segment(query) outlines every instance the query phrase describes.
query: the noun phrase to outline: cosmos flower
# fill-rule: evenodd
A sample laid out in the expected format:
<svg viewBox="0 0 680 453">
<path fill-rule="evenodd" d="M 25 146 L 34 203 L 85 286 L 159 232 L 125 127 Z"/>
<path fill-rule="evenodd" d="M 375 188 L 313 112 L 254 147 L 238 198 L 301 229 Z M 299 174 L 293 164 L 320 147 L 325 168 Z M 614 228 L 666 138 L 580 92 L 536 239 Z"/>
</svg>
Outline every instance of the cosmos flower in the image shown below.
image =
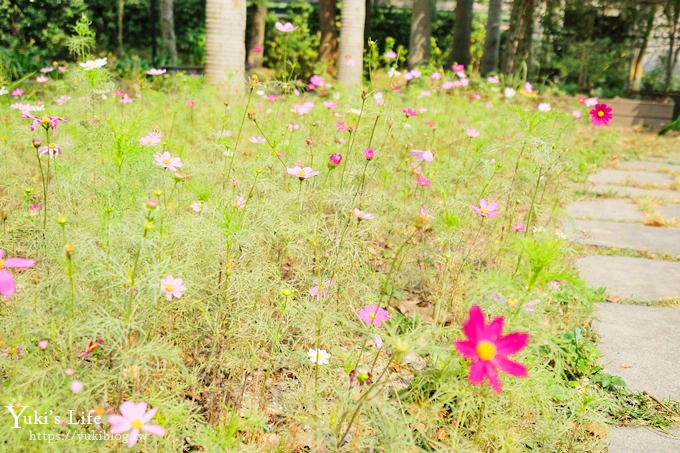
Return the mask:
<svg viewBox="0 0 680 453">
<path fill-rule="evenodd" d="M 181 298 L 183 294 L 186 290 L 186 288 L 183 284 L 183 279 L 179 278 L 174 278 L 170 275 L 163 279 L 162 279 L 160 284 L 160 288 L 165 294 L 166 300 L 170 301 L 174 298 Z"/>
<path fill-rule="evenodd" d="M 612 112 L 612 108 L 604 104 L 596 104 L 590 112 L 591 120 L 594 125 L 599 126 L 604 125 L 608 125 L 610 120 L 613 118 Z"/>
<path fill-rule="evenodd" d="M 7 297 L 9 297 L 13 295 L 16 289 L 16 283 L 11 273 L 6 269 L 15 268 L 24 269 L 33 267 L 36 260 L 16 257 L 14 258 L 4 258 L 5 253 L 3 249 L 0 249 L 0 295 Z"/>
<path fill-rule="evenodd" d="M 116 414 L 110 415 L 107 420 L 111 426 L 111 434 L 120 434 L 129 432 L 128 441 L 128 447 L 133 447 L 137 442 L 139 438 L 140 432 L 163 436 L 165 432 L 164 428 L 158 425 L 148 424 L 155 414 L 158 408 L 151 409 L 147 412 L 147 402 L 135 403 L 131 401 L 125 401 L 120 406 L 120 415 Z"/>
<path fill-rule="evenodd" d="M 315 171 L 310 167 L 303 167 L 299 165 L 294 166 L 296 167 L 291 168 L 287 168 L 287 173 L 297 177 L 301 180 L 307 179 L 316 176 L 320 174 L 319 171 Z"/>
<path fill-rule="evenodd" d="M 367 213 L 357 208 L 354 208 L 350 213 L 350 215 L 356 216 L 358 220 L 370 220 L 374 218 L 373 214 Z"/>
<path fill-rule="evenodd" d="M 379 328 L 381 327 L 383 323 L 389 320 L 389 312 L 378 305 L 365 305 L 365 307 L 357 312 L 357 313 L 361 320 L 370 325 L 374 325 Z"/>
<path fill-rule="evenodd" d="M 276 22 L 275 27 L 279 32 L 285 33 L 289 33 L 294 31 L 298 29 L 299 28 L 298 26 L 294 26 L 289 22 L 284 23 L 286 24 L 279 23 L 281 22 Z"/>
<path fill-rule="evenodd" d="M 155 76 L 164 74 L 168 71 L 166 69 L 162 69 L 152 68 L 146 71 L 146 75 Z"/>
<path fill-rule="evenodd" d="M 328 352 L 323 349 L 316 349 L 310 348 L 307 354 L 311 362 L 317 365 L 324 365 L 328 364 L 331 356 Z"/>
<path fill-rule="evenodd" d="M 417 161 L 432 162 L 434 158 L 433 154 L 431 152 L 422 150 L 410 150 L 410 153 Z"/>
<path fill-rule="evenodd" d="M 101 68 L 107 64 L 107 57 L 103 57 L 105 58 L 101 58 L 93 60 L 89 60 L 80 64 L 80 65 L 85 71 L 89 71 L 95 69 Z"/>
<path fill-rule="evenodd" d="M 498 203 L 494 202 L 489 202 L 482 198 L 479 203 L 479 207 L 473 205 L 469 205 L 469 208 L 481 216 L 486 217 L 494 217 L 499 215 L 498 210 L 497 212 L 498 207 Z"/>
<path fill-rule="evenodd" d="M 161 153 L 157 153 L 153 155 L 156 164 L 163 168 L 168 169 L 172 172 L 176 172 L 178 168 L 184 167 L 179 157 L 174 157 L 167 151 Z"/>
</svg>

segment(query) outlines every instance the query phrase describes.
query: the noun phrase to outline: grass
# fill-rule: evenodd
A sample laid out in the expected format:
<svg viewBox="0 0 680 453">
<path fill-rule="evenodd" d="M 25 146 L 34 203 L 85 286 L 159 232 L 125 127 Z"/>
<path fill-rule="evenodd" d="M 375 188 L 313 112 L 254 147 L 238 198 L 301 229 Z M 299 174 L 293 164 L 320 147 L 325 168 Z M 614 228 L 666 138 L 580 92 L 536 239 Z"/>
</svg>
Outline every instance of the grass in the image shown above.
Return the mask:
<svg viewBox="0 0 680 453">
<path fill-rule="evenodd" d="M 142 450 L 269 451 L 333 450 L 434 451 L 605 451 L 602 425 L 632 418 L 667 427 L 668 415 L 657 407 L 630 398 L 616 381 L 602 375 L 589 322 L 598 293 L 587 289 L 568 264 L 576 249 L 556 231 L 556 212 L 571 196 L 560 188 L 601 166 L 618 137 L 611 129 L 598 129 L 563 112 L 536 113 L 533 98 L 502 99 L 497 88 L 475 80 L 472 86 L 483 98 L 471 101 L 468 91 L 445 93 L 423 80 L 398 93 L 382 87 L 386 105 L 378 107 L 369 93 L 333 91 L 329 96 L 306 95 L 316 106 L 304 116 L 290 110 L 304 101 L 291 94 L 269 102 L 264 95 L 277 92 L 264 84 L 253 86 L 249 96 L 225 95 L 184 74 L 123 82 L 134 103 L 120 104 L 117 81 L 73 66 L 63 82 L 28 88 L 25 100 L 45 103 L 45 113 L 68 118 L 50 138 L 9 107 L 8 95 L 0 99 L 8 117 L 0 125 L 2 247 L 7 255 L 37 259 L 33 269 L 13 272 L 19 289 L 0 306 L 2 348 L 24 347 L 21 357 L 0 357 L 3 402 L 53 416 L 79 412 L 113 413 L 123 400 L 144 401 L 159 409 L 152 422 L 164 426 L 166 435 L 139 440 Z M 503 393 L 468 382 L 469 362 L 456 352 L 452 343 L 463 338 L 461 326 L 474 303 L 490 315 L 505 317 L 505 332 L 529 332 L 530 345 L 516 357 L 529 368 L 526 380 L 502 375 Z M 28 425 L 13 430 L 8 413 L 0 427 L 3 445 L 13 450 L 64 451 L 64 442 L 31 442 L 29 431 L 64 435 L 102 433 L 94 425 Z M 57 141 L 64 153 L 51 161 L 46 203 L 32 139 Z M 379 329 L 361 321 L 356 312 L 368 304 L 388 309 L 390 319 Z M 124 443 L 97 440 L 68 443 L 68 451 L 118 451 Z M 159 283 L 169 275 L 182 278 L 187 289 L 181 297 L 167 300 Z M 165 149 L 184 163 L 179 176 L 155 164 L 153 155 Z M 499 217 L 479 217 L 470 209 L 481 197 L 500 203 Z M 349 372 L 357 367 L 372 372 L 373 385 L 350 385 Z M 306 355 L 311 347 L 330 352 L 330 364 L 316 367 Z M 321 173 L 303 181 L 286 172 L 298 162 Z M 409 153 L 412 148 L 432 151 L 435 161 L 417 164 Z M 150 148 L 138 141 L 154 129 L 163 133 L 162 143 Z M 308 293 L 316 282 L 332 281 L 319 301 Z M 532 314 L 506 302 L 540 300 Z M 356 207 L 375 216 L 362 222 L 348 213 Z M 413 165 L 429 180 L 429 187 L 417 187 Z M 333 170 L 327 164 L 330 154 L 341 153 L 344 161 Z M 80 358 L 90 341 L 104 342 L 87 358 Z M 427 110 L 409 119 L 400 110 L 408 107 Z M 519 222 L 529 226 L 526 235 L 511 230 Z M 376 157 L 368 162 L 361 150 L 373 147 Z M 70 391 L 73 379 L 85 384 L 80 393 Z M 34 216 L 28 212 L 33 204 L 47 205 Z M 479 138 L 467 137 L 466 127 L 480 130 Z M 325 109 L 323 101 L 337 102 L 337 110 Z M 64 105 L 54 103 L 63 94 L 72 97 Z M 385 345 L 376 349 L 374 335 L 379 334 Z M 41 339 L 50 341 L 46 350 L 36 346 Z M 157 200 L 158 208 L 148 209 L 147 200 Z M 338 132 L 338 120 L 352 128 Z M 628 150 L 640 143 L 628 137 Z"/>
</svg>

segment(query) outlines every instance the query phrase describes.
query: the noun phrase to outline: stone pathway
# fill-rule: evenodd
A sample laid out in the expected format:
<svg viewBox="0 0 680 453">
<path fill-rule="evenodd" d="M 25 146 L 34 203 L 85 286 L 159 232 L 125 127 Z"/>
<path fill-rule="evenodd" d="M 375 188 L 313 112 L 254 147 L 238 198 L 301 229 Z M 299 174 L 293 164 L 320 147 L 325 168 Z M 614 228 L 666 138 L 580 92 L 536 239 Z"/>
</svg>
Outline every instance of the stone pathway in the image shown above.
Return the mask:
<svg viewBox="0 0 680 453">
<path fill-rule="evenodd" d="M 607 299 L 621 303 L 602 302 L 597 304 L 594 327 L 600 338 L 601 363 L 606 373 L 622 377 L 631 390 L 648 393 L 661 400 L 680 401 L 680 189 L 680 157 L 618 163 L 617 168 L 603 170 L 589 177 L 584 190 L 599 197 L 574 203 L 566 209 L 571 219 L 562 223 L 569 238 L 577 243 L 614 249 L 599 255 L 585 256 L 575 262 L 581 277 L 593 288 L 606 288 Z M 664 433 L 640 427 L 617 427 L 610 430 L 607 441 L 610 453 L 649 452 L 667 453 L 680 452 L 680 427 Z M 669 300 L 669 306 L 654 304 Z"/>
</svg>

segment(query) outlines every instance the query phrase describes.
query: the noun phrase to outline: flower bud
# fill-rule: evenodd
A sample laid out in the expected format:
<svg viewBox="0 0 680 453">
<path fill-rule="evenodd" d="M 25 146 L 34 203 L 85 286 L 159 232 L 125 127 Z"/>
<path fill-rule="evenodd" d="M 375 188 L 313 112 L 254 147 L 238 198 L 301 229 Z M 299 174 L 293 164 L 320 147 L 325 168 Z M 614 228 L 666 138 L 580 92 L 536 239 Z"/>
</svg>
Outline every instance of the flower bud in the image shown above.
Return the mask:
<svg viewBox="0 0 680 453">
<path fill-rule="evenodd" d="M 38 139 L 33 139 L 32 142 L 33 147 L 37 149 L 38 148 L 41 146 L 41 141 Z"/>
<path fill-rule="evenodd" d="M 286 287 L 281 290 L 281 295 L 286 298 L 287 298 L 291 297 L 293 293 L 291 289 L 287 287 Z"/>
<path fill-rule="evenodd" d="M 146 208 L 149 210 L 155 210 L 158 206 L 159 204 L 157 200 L 151 199 L 146 201 Z"/>
<path fill-rule="evenodd" d="M 342 156 L 343 155 L 334 153 L 333 155 L 332 153 L 329 159 L 329 167 L 334 168 L 338 166 L 341 162 L 342 160 Z"/>
<path fill-rule="evenodd" d="M 73 245 L 69 243 L 64 246 L 64 250 L 67 257 L 70 258 L 74 256 L 75 252 L 75 250 Z"/>
<path fill-rule="evenodd" d="M 374 150 L 370 148 L 366 148 L 363 152 L 363 153 L 365 157 L 368 161 L 372 160 L 374 157 Z"/>
<path fill-rule="evenodd" d="M 63 226 L 64 225 L 68 222 L 68 219 L 66 215 L 65 214 L 61 214 L 57 217 L 56 221 L 59 225 Z"/>
</svg>

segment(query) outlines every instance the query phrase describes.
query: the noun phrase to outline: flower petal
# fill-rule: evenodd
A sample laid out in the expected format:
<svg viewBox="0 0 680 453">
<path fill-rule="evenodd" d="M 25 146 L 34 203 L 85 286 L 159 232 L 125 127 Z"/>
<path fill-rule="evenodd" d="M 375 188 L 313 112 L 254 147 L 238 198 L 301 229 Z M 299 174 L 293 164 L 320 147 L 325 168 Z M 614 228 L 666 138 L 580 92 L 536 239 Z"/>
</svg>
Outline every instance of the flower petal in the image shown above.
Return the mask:
<svg viewBox="0 0 680 453">
<path fill-rule="evenodd" d="M 527 346 L 529 335 L 526 333 L 522 333 L 516 332 L 499 338 L 496 342 L 497 354 L 502 355 L 507 355 L 516 353 L 522 349 Z"/>
<path fill-rule="evenodd" d="M 149 424 L 142 427 L 142 431 L 146 432 L 147 433 L 156 435 L 160 436 L 164 436 L 165 432 L 164 428 L 158 425 L 153 424 Z"/>
<path fill-rule="evenodd" d="M 135 417 L 136 413 L 135 409 L 137 405 L 131 401 L 126 401 L 121 404 L 119 408 L 121 415 L 129 421 L 134 421 L 139 417 Z"/>
<path fill-rule="evenodd" d="M 525 366 L 517 362 L 508 359 L 503 357 L 496 357 L 493 361 L 494 364 L 503 371 L 511 375 L 519 377 L 525 377 L 528 375 L 527 370 Z"/>
<path fill-rule="evenodd" d="M 495 317 L 490 323 L 485 330 L 484 334 L 484 339 L 494 342 L 501 336 L 502 331 L 503 327 L 504 319 L 503 317 Z"/>
<path fill-rule="evenodd" d="M 19 258 L 9 258 L 3 261 L 4 267 L 11 268 L 30 268 L 35 264 L 35 260 L 31 259 Z"/>
<path fill-rule="evenodd" d="M 476 348 L 474 343 L 469 341 L 456 341 L 455 344 L 456 350 L 462 355 L 467 358 L 472 359 L 477 359 L 479 358 L 477 353 Z"/>
<path fill-rule="evenodd" d="M 153 408 L 144 414 L 140 419 L 140 421 L 144 424 L 148 422 L 152 419 L 156 412 L 157 412 L 158 408 L 156 407 L 157 408 Z"/>
<path fill-rule="evenodd" d="M 486 371 L 485 362 L 480 360 L 477 360 L 472 363 L 470 367 L 469 377 L 469 381 L 473 384 L 478 385 L 482 383 L 485 375 L 486 375 Z"/>
<path fill-rule="evenodd" d="M 476 305 L 471 307 L 469 314 L 469 318 L 463 325 L 463 331 L 470 341 L 475 343 L 479 341 L 484 333 L 485 327 L 485 321 L 483 313 L 480 307 Z"/>
<path fill-rule="evenodd" d="M 485 373 L 488 378 L 490 382 L 491 387 L 493 388 L 496 393 L 501 393 L 502 390 L 500 381 L 498 375 L 497 369 L 492 362 L 484 362 L 485 368 Z"/>
<path fill-rule="evenodd" d="M 138 428 L 134 428 L 130 431 L 129 436 L 128 443 L 128 447 L 131 448 L 137 443 L 139 436 L 140 432 Z"/>
<path fill-rule="evenodd" d="M 108 420 L 111 425 L 110 429 L 112 434 L 118 434 L 123 433 L 129 431 L 132 427 L 130 421 L 121 416 L 117 415 L 111 415 Z M 113 417 L 117 417 L 113 420 L 112 419 Z"/>
<path fill-rule="evenodd" d="M 4 269 L 0 269 L 0 294 L 4 296 L 9 297 L 13 295 L 16 289 L 16 285 L 13 277 L 11 273 Z"/>
</svg>

